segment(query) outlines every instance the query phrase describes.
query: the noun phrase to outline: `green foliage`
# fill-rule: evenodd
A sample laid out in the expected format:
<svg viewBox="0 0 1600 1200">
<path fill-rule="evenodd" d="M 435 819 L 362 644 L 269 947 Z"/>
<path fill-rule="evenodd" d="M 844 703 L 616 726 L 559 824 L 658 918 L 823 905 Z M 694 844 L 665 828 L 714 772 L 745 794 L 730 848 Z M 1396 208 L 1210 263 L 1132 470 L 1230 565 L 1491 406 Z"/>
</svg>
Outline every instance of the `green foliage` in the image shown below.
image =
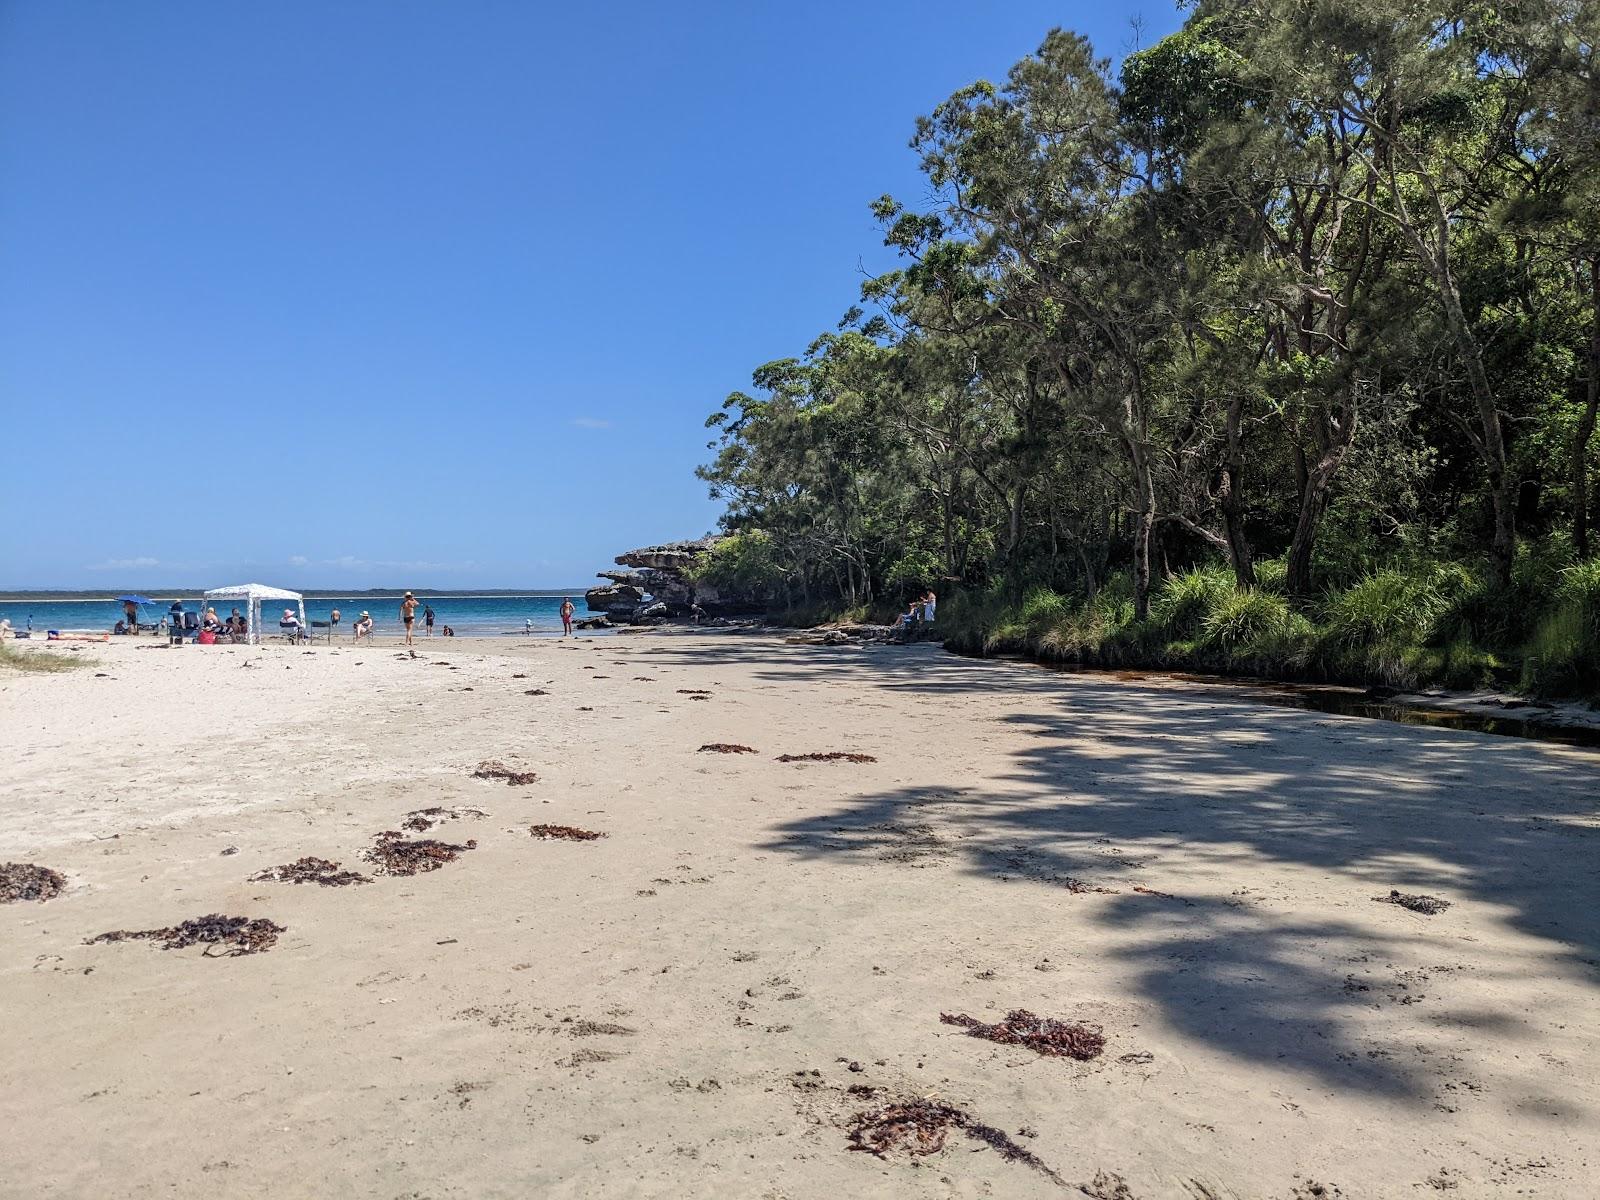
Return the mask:
<svg viewBox="0 0 1600 1200">
<path fill-rule="evenodd" d="M 1600 156 L 1594 144 L 1591 12 L 1577 5 L 1404 6 L 1375 0 L 1255 0 L 1193 5 L 1183 30 L 1127 57 L 1117 75 L 1084 37 L 1056 29 L 1000 79 L 961 88 L 917 121 L 912 144 L 926 181 L 921 204 L 880 197 L 871 207 L 898 264 L 863 284 L 841 321 L 795 356 L 766 362 L 710 419 L 715 459 L 701 469 L 731 534 L 764 537 L 706 568 L 768 589 L 776 605 L 862 611 L 940 579 L 957 646 L 1110 664 L 1139 662 L 1373 682 L 1588 687 L 1589 609 L 1563 589 L 1600 480 L 1586 352 L 1600 322 Z M 1257 586 L 1241 593 L 1223 557 L 1247 547 Z"/>
<path fill-rule="evenodd" d="M 1232 573 L 1221 567 L 1200 568 L 1170 577 L 1152 605 L 1151 620 L 1173 639 L 1193 639 L 1199 635 L 1208 618 L 1224 598 L 1232 594 L 1235 584 Z"/>
<path fill-rule="evenodd" d="M 1523 659 L 1523 685 L 1536 693 L 1600 695 L 1600 560 L 1591 560 L 1564 571 L 1551 608 L 1536 629 Z"/>
<path fill-rule="evenodd" d="M 1322 608 L 1323 645 L 1341 651 L 1357 650 L 1379 643 L 1399 642 L 1428 637 L 1436 618 L 1444 609 L 1446 597 L 1432 574 L 1414 574 L 1392 569 L 1377 572 L 1328 597 Z"/>
<path fill-rule="evenodd" d="M 1216 648 L 1226 655 L 1238 655 L 1254 645 L 1270 639 L 1281 639 L 1293 629 L 1292 614 L 1286 601 L 1282 597 L 1251 589 L 1231 591 L 1221 597 L 1204 618 L 1201 630 L 1202 645 Z"/>
<path fill-rule="evenodd" d="M 693 581 L 745 594 L 775 596 L 781 589 L 786 577 L 773 537 L 759 529 L 732 535 L 717 542 L 707 554 L 701 556 L 692 571 Z"/>
<path fill-rule="evenodd" d="M 931 586 L 941 573 L 941 564 L 936 554 L 926 549 L 915 548 L 908 550 L 884 572 L 884 585 L 891 591 L 921 590 Z"/>
</svg>

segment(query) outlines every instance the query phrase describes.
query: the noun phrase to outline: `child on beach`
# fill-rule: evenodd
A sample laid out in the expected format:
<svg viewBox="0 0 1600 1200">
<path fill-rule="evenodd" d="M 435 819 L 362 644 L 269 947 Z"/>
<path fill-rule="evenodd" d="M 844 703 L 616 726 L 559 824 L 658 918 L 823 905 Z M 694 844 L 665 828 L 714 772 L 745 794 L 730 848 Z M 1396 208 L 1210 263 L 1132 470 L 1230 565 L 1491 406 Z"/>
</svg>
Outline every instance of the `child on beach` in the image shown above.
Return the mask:
<svg viewBox="0 0 1600 1200">
<path fill-rule="evenodd" d="M 430 605 L 424 606 L 424 622 L 428 637 L 432 638 L 435 621 L 435 614 Z"/>
<path fill-rule="evenodd" d="M 574 606 L 570 598 L 565 598 L 560 609 L 560 614 L 564 631 L 563 636 L 573 635 L 573 617 L 575 610 Z"/>
</svg>

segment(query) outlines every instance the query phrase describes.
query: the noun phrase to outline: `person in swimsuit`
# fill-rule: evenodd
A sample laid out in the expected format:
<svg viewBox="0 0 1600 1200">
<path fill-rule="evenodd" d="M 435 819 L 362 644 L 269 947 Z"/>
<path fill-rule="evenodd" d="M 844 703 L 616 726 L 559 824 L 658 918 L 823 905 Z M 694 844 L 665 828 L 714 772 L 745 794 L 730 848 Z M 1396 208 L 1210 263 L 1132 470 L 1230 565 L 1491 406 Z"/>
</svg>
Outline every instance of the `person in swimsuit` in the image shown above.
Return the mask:
<svg viewBox="0 0 1600 1200">
<path fill-rule="evenodd" d="M 424 616 L 424 623 L 429 637 L 433 637 L 433 632 L 435 621 L 435 614 L 430 605 L 425 605 L 423 614 Z"/>
<path fill-rule="evenodd" d="M 400 614 L 404 624 L 405 630 L 404 644 L 408 646 L 413 645 L 413 628 L 418 602 L 409 590 L 404 596 L 400 609 Z"/>
<path fill-rule="evenodd" d="M 370 637 L 373 626 L 373 621 L 368 612 L 362 611 L 353 628 L 354 639 L 358 644 L 363 636 Z"/>
<path fill-rule="evenodd" d="M 563 636 L 569 636 L 573 634 L 573 617 L 575 610 L 574 606 L 570 598 L 565 598 L 560 609 L 560 614 L 564 630 Z"/>
</svg>

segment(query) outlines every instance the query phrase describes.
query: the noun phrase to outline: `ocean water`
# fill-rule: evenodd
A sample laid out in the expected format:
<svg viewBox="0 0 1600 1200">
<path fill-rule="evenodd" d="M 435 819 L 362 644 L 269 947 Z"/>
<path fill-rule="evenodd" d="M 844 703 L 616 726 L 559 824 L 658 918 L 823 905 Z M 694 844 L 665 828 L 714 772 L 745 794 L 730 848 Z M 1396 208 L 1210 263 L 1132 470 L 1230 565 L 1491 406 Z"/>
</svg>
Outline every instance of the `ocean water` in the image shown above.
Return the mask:
<svg viewBox="0 0 1600 1200">
<path fill-rule="evenodd" d="M 420 598 L 435 611 L 435 637 L 447 623 L 459 634 L 476 636 L 523 635 L 530 620 L 535 634 L 554 635 L 560 632 L 559 610 L 563 597 L 570 594 L 580 619 L 588 615 L 581 592 L 508 596 L 441 596 Z M 0 601 L 0 619 L 9 619 L 14 630 L 34 629 L 40 637 L 49 629 L 111 630 L 122 617 L 122 604 L 113 600 L 73 600 L 65 601 Z M 377 634 L 398 634 L 404 631 L 399 615 L 400 594 L 356 597 L 306 594 L 305 604 L 306 620 L 327 620 L 332 609 L 340 609 L 341 623 L 335 636 L 349 637 L 349 626 L 363 610 L 370 612 Z M 282 605 L 262 604 L 263 633 L 276 633 Z M 142 611 L 141 619 L 152 623 L 162 619 L 173 598 L 167 595 Z M 186 609 L 197 610 L 197 597 L 182 597 Z M 233 604 L 217 604 L 219 615 L 226 619 Z M 426 633 L 419 608 L 416 631 L 419 636 Z"/>
</svg>

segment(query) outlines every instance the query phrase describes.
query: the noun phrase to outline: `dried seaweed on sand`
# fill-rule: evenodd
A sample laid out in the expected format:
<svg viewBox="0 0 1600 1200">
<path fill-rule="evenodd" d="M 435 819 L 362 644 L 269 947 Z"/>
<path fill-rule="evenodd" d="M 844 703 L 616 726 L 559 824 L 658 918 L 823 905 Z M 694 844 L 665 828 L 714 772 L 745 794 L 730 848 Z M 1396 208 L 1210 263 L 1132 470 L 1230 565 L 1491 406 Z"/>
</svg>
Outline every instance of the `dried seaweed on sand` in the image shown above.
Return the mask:
<svg viewBox="0 0 1600 1200">
<path fill-rule="evenodd" d="M 853 763 L 869 763 L 877 761 L 875 757 L 866 754 L 847 752 L 815 752 L 802 754 L 783 754 L 776 757 L 778 762 L 830 762 L 845 761 Z"/>
<path fill-rule="evenodd" d="M 88 940 L 86 944 L 140 939 L 145 940 L 160 940 L 162 949 L 180 949 L 197 944 L 207 945 L 206 957 L 236 957 L 264 951 L 276 943 L 278 935 L 286 931 L 285 927 L 263 918 L 228 917 L 218 913 L 182 922 L 178 926 L 139 931 L 118 930 L 104 933 Z M 209 946 L 232 947 L 222 954 L 213 956 Z"/>
<path fill-rule="evenodd" d="M 548 840 L 552 839 L 576 841 L 591 841 L 607 836 L 604 832 L 585 830 L 571 826 L 547 824 L 537 824 L 530 827 L 530 835 L 536 838 Z"/>
<path fill-rule="evenodd" d="M 1023 1008 L 1008 1013 L 1003 1021 L 995 1024 L 987 1024 L 964 1014 L 941 1014 L 941 1023 L 965 1028 L 969 1035 L 1002 1044 L 1025 1046 L 1044 1056 L 1063 1056 L 1085 1061 L 1098 1057 L 1104 1049 L 1105 1038 L 1099 1026 L 1065 1022 L 1038 1016 Z"/>
<path fill-rule="evenodd" d="M 45 901 L 63 892 L 67 881 L 61 874 L 51 869 L 34 864 L 8 862 L 0 866 L 0 903 L 23 901 Z"/>
<path fill-rule="evenodd" d="M 402 828 L 418 832 L 424 832 L 447 820 L 456 820 L 468 817 L 479 818 L 487 817 L 487 812 L 474 808 L 446 808 L 434 806 L 409 812 L 402 822 Z"/>
<path fill-rule="evenodd" d="M 977 1121 L 961 1109 L 942 1102 L 923 1098 L 913 1099 L 854 1114 L 848 1127 L 850 1149 L 869 1152 L 883 1159 L 896 1150 L 917 1157 L 935 1154 L 945 1146 L 949 1130 L 958 1129 L 972 1139 L 983 1142 L 998 1151 L 1005 1160 L 1023 1163 L 1064 1187 L 1066 1182 L 1055 1171 L 1000 1130 Z"/>
<path fill-rule="evenodd" d="M 519 771 L 498 760 L 484 760 L 472 772 L 473 778 L 486 779 L 504 779 L 511 787 L 529 784 L 538 781 L 538 775 L 531 771 Z"/>
<path fill-rule="evenodd" d="M 404 835 L 396 831 L 385 831 L 376 835 L 374 847 L 365 852 L 365 857 L 377 867 L 379 873 L 389 875 L 411 875 L 433 871 L 454 860 L 463 852 L 476 848 L 476 840 L 470 840 L 460 846 L 431 839 L 405 840 Z"/>
<path fill-rule="evenodd" d="M 370 883 L 370 878 L 353 871 L 341 870 L 338 862 L 307 856 L 288 864 L 269 868 L 249 877 L 252 882 L 316 883 L 322 886 L 342 886 Z"/>
<path fill-rule="evenodd" d="M 1387 896 L 1373 897 L 1375 901 L 1393 904 L 1423 915 L 1436 915 L 1451 906 L 1449 901 L 1426 894 L 1405 894 L 1392 889 Z"/>
<path fill-rule="evenodd" d="M 722 754 L 753 754 L 758 752 L 754 749 L 741 744 L 723 743 L 708 743 L 700 746 L 698 752 L 710 752 Z"/>
</svg>

